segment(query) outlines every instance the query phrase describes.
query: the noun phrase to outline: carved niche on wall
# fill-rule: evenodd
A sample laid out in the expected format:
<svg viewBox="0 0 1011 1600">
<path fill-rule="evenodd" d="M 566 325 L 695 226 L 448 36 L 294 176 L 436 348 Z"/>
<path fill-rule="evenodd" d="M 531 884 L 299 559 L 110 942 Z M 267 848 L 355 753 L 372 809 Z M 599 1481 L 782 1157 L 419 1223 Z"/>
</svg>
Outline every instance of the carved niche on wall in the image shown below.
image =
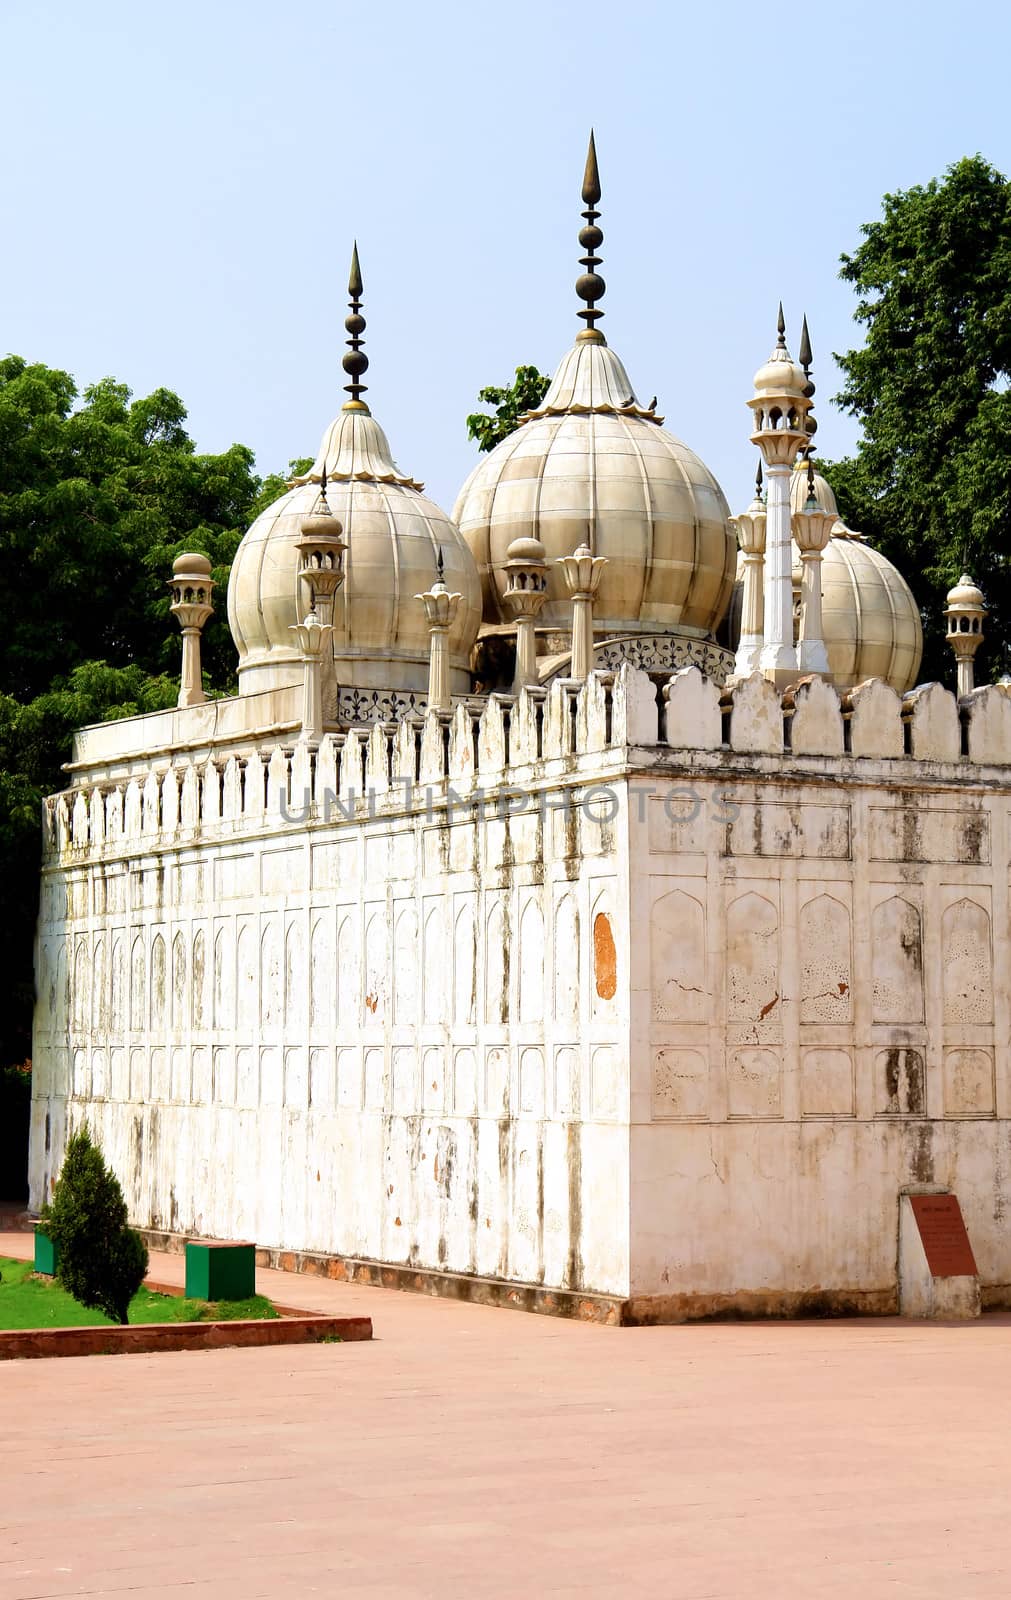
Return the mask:
<svg viewBox="0 0 1011 1600">
<path fill-rule="evenodd" d="M 924 1017 L 922 937 L 920 914 L 916 906 L 899 896 L 894 896 L 877 905 L 872 916 L 872 964 L 873 1020 L 878 1023 L 909 1024 L 922 1022 Z"/>
</svg>

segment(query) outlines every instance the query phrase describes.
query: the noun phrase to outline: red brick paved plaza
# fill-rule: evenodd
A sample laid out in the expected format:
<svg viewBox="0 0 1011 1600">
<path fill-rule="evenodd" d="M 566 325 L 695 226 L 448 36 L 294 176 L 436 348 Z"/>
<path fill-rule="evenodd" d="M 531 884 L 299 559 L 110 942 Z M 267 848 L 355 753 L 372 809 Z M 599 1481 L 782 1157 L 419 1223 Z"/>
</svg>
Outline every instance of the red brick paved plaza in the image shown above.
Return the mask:
<svg viewBox="0 0 1011 1600">
<path fill-rule="evenodd" d="M 373 1344 L 13 1362 L 0 1366 L 3 1424 L 0 1596 L 7 1600 L 103 1595 L 221 1600 L 320 1595 L 348 1600 L 400 1600 L 404 1597 L 659 1596 L 666 1600 L 981 1599 L 1011 1594 L 1010 1437 L 1011 1317 L 943 1328 L 895 1321 L 700 1326 L 618 1331 L 260 1270 L 257 1287 L 287 1304 L 374 1318 Z M 152 1257 L 152 1277 L 181 1282 L 181 1257 Z M 0 1236 L 0 1253 L 27 1255 L 31 1236 Z"/>
</svg>

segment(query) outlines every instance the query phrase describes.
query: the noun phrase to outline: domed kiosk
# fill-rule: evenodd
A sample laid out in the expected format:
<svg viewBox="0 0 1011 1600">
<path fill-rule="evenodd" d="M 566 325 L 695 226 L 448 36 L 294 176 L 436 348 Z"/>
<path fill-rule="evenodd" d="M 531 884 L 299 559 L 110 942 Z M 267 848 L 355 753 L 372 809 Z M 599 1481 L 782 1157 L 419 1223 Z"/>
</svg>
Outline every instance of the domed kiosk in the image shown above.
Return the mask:
<svg viewBox="0 0 1011 1600">
<path fill-rule="evenodd" d="M 901 694 L 915 685 L 923 650 L 922 622 L 913 594 L 898 569 L 861 534 L 848 528 L 839 517 L 835 495 L 824 476 L 814 470 L 809 479 L 819 508 L 837 517 L 822 557 L 822 624 L 832 682 L 840 689 L 849 689 L 871 677 L 879 677 Z M 793 512 L 802 512 L 810 494 L 806 458 L 798 462 L 791 479 L 791 504 Z M 793 571 L 794 591 L 799 594 L 801 576 L 799 559 L 795 559 Z"/>
<path fill-rule="evenodd" d="M 615 665 L 622 659 L 668 671 L 692 660 L 717 679 L 727 672 L 729 657 L 714 642 L 714 632 L 726 610 L 734 578 L 735 546 L 727 503 L 718 482 L 695 453 L 662 426 L 663 418 L 640 404 L 624 366 L 596 324 L 603 314 L 597 307 L 606 286 L 596 270 L 603 235 L 597 224 L 600 185 L 592 135 L 582 190 L 586 223 L 579 235 L 586 270 L 576 283 L 586 326 L 562 360 L 541 403 L 473 469 L 456 502 L 454 517 L 482 575 L 484 635 L 513 631 L 506 595 L 510 545 L 522 537 L 541 541 L 548 561 L 548 596 L 537 623 L 540 676 L 549 676 L 568 647 L 571 606 L 559 563 L 585 541 L 594 555 L 605 559 L 594 608 L 595 666 Z"/>
</svg>

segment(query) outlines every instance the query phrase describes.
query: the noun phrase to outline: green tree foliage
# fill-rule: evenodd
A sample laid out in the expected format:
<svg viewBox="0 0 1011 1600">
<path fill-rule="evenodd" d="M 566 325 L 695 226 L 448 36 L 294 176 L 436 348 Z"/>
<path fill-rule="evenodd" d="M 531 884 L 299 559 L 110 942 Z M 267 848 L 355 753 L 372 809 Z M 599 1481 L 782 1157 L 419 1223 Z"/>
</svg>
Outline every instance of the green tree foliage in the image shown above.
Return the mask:
<svg viewBox="0 0 1011 1600">
<path fill-rule="evenodd" d="M 199 455 L 184 429 L 186 412 L 179 398 L 164 388 L 137 400 L 125 386 L 107 378 L 79 393 L 70 375 L 10 355 L 0 362 L 0 605 L 5 623 L 0 639 L 0 958 L 7 981 L 8 1004 L 0 1015 L 0 1066 L 30 1054 L 33 927 L 36 909 L 41 796 L 65 785 L 60 765 L 69 759 L 73 729 L 86 723 L 169 706 L 176 700 L 181 648 L 178 627 L 170 613 L 166 582 L 175 556 L 188 549 L 207 553 L 218 583 L 216 613 L 204 631 L 203 660 L 209 684 L 222 691 L 234 684 L 235 659 L 223 605 L 230 563 L 262 487 L 249 450 L 237 444 L 220 455 Z"/>
<path fill-rule="evenodd" d="M 127 1324 L 129 1303 L 141 1285 L 148 1268 L 148 1252 L 139 1234 L 128 1226 L 126 1204 L 118 1179 L 105 1162 L 100 1149 L 94 1144 L 85 1126 L 68 1139 L 61 1173 L 55 1185 L 51 1202 L 42 1209 L 42 1224 L 58 1248 L 58 1280 L 84 1307 L 98 1308 L 121 1324 Z"/>
<path fill-rule="evenodd" d="M 956 162 L 941 179 L 884 197 L 882 218 L 862 227 L 863 240 L 852 255 L 843 255 L 841 274 L 860 296 L 855 318 L 866 326 L 865 344 L 838 358 L 846 380 L 838 402 L 861 421 L 862 435 L 855 456 L 824 466 L 846 522 L 867 534 L 903 571 L 922 609 L 925 629 L 924 678 L 952 678 L 953 665 L 943 641 L 945 593 L 966 569 L 983 588 L 991 611 L 979 667 L 993 677 L 1006 669 L 1011 648 L 1011 392 L 1011 183 L 978 155 Z"/>
<path fill-rule="evenodd" d="M 481 403 L 495 407 L 494 415 L 479 412 L 467 416 L 468 437 L 477 441 L 481 451 L 488 452 L 514 431 L 522 414 L 537 407 L 552 381 L 534 366 L 526 365 L 517 367 L 514 382 L 508 387 L 489 386 L 480 390 L 478 398 Z"/>
</svg>

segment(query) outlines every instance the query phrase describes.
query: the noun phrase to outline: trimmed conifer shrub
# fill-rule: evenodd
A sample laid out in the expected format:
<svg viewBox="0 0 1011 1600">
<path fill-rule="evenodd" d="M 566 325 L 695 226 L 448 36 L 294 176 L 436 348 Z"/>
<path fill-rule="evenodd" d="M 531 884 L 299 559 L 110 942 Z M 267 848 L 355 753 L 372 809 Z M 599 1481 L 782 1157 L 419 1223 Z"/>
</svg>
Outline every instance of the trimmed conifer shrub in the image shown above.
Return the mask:
<svg viewBox="0 0 1011 1600">
<path fill-rule="evenodd" d="M 120 1324 L 127 1324 L 129 1303 L 141 1285 L 148 1268 L 148 1252 L 139 1234 L 128 1226 L 126 1204 L 119 1181 L 105 1162 L 99 1147 L 94 1144 L 85 1125 L 67 1141 L 63 1165 L 49 1204 L 42 1209 L 41 1220 L 46 1232 L 58 1247 L 57 1281 L 84 1306 L 100 1309 Z"/>
</svg>

